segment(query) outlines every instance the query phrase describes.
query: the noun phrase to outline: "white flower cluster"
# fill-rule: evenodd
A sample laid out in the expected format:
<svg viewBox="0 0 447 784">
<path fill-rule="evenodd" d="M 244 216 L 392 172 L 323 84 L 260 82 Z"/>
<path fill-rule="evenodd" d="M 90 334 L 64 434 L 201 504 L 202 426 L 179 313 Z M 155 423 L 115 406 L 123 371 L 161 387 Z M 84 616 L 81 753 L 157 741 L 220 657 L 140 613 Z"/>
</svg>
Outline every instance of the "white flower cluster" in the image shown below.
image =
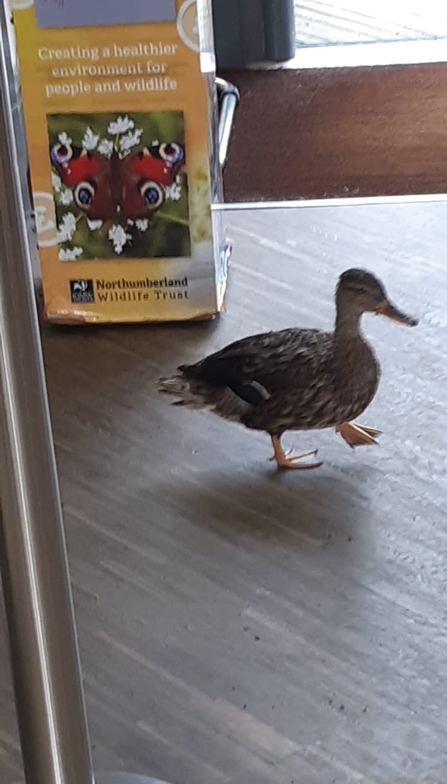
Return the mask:
<svg viewBox="0 0 447 784">
<path fill-rule="evenodd" d="M 59 248 L 59 257 L 60 261 L 74 261 L 83 254 L 83 249 L 79 247 L 74 247 L 70 248 Z"/>
<path fill-rule="evenodd" d="M 111 228 L 108 233 L 108 239 L 112 242 L 114 250 L 117 255 L 121 255 L 123 251 L 125 245 L 132 240 L 132 236 L 126 232 L 124 228 L 118 224 L 114 224 Z"/>
<path fill-rule="evenodd" d="M 64 132 L 62 132 L 58 137 L 61 145 L 67 145 L 67 146 L 71 145 L 73 141 L 71 137 L 70 137 Z"/>
<path fill-rule="evenodd" d="M 85 133 L 82 141 L 82 145 L 84 150 L 89 151 L 95 150 L 98 144 L 99 140 L 99 134 L 94 133 L 91 127 L 88 127 Z"/>
<path fill-rule="evenodd" d="M 76 218 L 72 212 L 68 212 L 63 215 L 60 226 L 58 227 L 57 238 L 59 244 L 61 244 L 68 241 L 71 242 L 77 225 Z"/>
<path fill-rule="evenodd" d="M 119 135 L 125 133 L 130 130 L 134 129 L 135 125 L 134 121 L 132 120 L 127 116 L 122 117 L 120 116 L 114 121 L 109 124 L 107 130 L 109 134 L 114 136 Z"/>
<path fill-rule="evenodd" d="M 170 185 L 165 187 L 166 200 L 179 201 L 182 194 L 182 187 L 177 183 L 175 182 Z"/>
<path fill-rule="evenodd" d="M 125 134 L 120 137 L 119 142 L 119 147 L 121 152 L 128 154 L 132 148 L 139 144 L 143 130 L 141 129 L 136 129 L 133 131 L 129 131 Z"/>
</svg>

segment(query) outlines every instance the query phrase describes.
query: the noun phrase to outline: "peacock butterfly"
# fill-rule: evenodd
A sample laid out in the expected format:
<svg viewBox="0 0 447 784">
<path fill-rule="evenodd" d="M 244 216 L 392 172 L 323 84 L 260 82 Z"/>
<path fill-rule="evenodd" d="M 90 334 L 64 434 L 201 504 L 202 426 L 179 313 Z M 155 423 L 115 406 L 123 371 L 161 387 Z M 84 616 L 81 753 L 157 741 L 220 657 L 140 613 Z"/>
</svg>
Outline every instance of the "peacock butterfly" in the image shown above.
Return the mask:
<svg viewBox="0 0 447 784">
<path fill-rule="evenodd" d="M 91 220 L 95 220 L 123 222 L 143 218 L 150 219 L 163 205 L 166 197 L 165 188 L 174 182 L 185 159 L 183 146 L 174 142 L 155 143 L 121 158 L 115 150 L 109 158 L 68 143 L 58 142 L 50 147 L 50 156 L 51 162 L 64 184 L 71 189 L 75 205 Z"/>
</svg>

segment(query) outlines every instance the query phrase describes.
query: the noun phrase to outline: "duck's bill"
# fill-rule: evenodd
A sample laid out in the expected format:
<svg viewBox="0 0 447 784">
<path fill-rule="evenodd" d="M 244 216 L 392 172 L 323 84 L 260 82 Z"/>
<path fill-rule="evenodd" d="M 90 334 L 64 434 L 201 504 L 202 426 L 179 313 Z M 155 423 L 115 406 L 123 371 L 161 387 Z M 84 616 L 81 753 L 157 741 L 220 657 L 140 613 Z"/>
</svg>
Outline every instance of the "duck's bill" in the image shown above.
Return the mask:
<svg viewBox="0 0 447 784">
<path fill-rule="evenodd" d="M 377 314 L 385 316 L 391 319 L 407 325 L 412 327 L 418 325 L 418 320 L 407 314 L 398 309 L 395 305 L 387 300 L 385 300 L 377 307 L 376 312 Z"/>
</svg>

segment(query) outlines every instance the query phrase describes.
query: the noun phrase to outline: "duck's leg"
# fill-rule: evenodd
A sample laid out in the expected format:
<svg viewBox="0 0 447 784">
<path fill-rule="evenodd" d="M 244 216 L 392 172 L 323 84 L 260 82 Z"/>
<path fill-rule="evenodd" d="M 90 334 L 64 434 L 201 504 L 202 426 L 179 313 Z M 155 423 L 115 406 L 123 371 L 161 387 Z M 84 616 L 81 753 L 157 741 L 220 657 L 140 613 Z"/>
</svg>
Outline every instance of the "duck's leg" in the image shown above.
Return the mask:
<svg viewBox="0 0 447 784">
<path fill-rule="evenodd" d="M 355 423 L 345 423 L 336 427 L 336 432 L 340 434 L 347 444 L 352 448 L 363 445 L 367 445 L 378 444 L 377 437 L 381 436 L 381 431 Z"/>
<path fill-rule="evenodd" d="M 303 459 L 318 454 L 316 450 L 294 456 L 289 453 L 285 453 L 281 445 L 280 437 L 275 436 L 271 436 L 272 443 L 274 451 L 274 455 L 271 459 L 276 461 L 279 468 L 298 470 L 319 468 L 324 463 L 320 462 L 303 462 Z"/>
</svg>

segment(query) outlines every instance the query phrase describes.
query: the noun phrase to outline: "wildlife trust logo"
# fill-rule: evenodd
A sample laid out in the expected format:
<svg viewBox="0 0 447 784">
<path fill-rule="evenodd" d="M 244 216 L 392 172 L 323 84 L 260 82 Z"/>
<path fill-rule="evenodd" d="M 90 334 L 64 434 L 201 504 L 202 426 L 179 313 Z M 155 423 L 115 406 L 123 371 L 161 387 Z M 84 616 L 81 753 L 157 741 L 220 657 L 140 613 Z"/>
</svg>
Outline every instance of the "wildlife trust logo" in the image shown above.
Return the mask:
<svg viewBox="0 0 447 784">
<path fill-rule="evenodd" d="M 86 304 L 95 302 L 94 285 L 92 279 L 77 279 L 69 281 L 71 302 L 77 304 Z"/>
</svg>

